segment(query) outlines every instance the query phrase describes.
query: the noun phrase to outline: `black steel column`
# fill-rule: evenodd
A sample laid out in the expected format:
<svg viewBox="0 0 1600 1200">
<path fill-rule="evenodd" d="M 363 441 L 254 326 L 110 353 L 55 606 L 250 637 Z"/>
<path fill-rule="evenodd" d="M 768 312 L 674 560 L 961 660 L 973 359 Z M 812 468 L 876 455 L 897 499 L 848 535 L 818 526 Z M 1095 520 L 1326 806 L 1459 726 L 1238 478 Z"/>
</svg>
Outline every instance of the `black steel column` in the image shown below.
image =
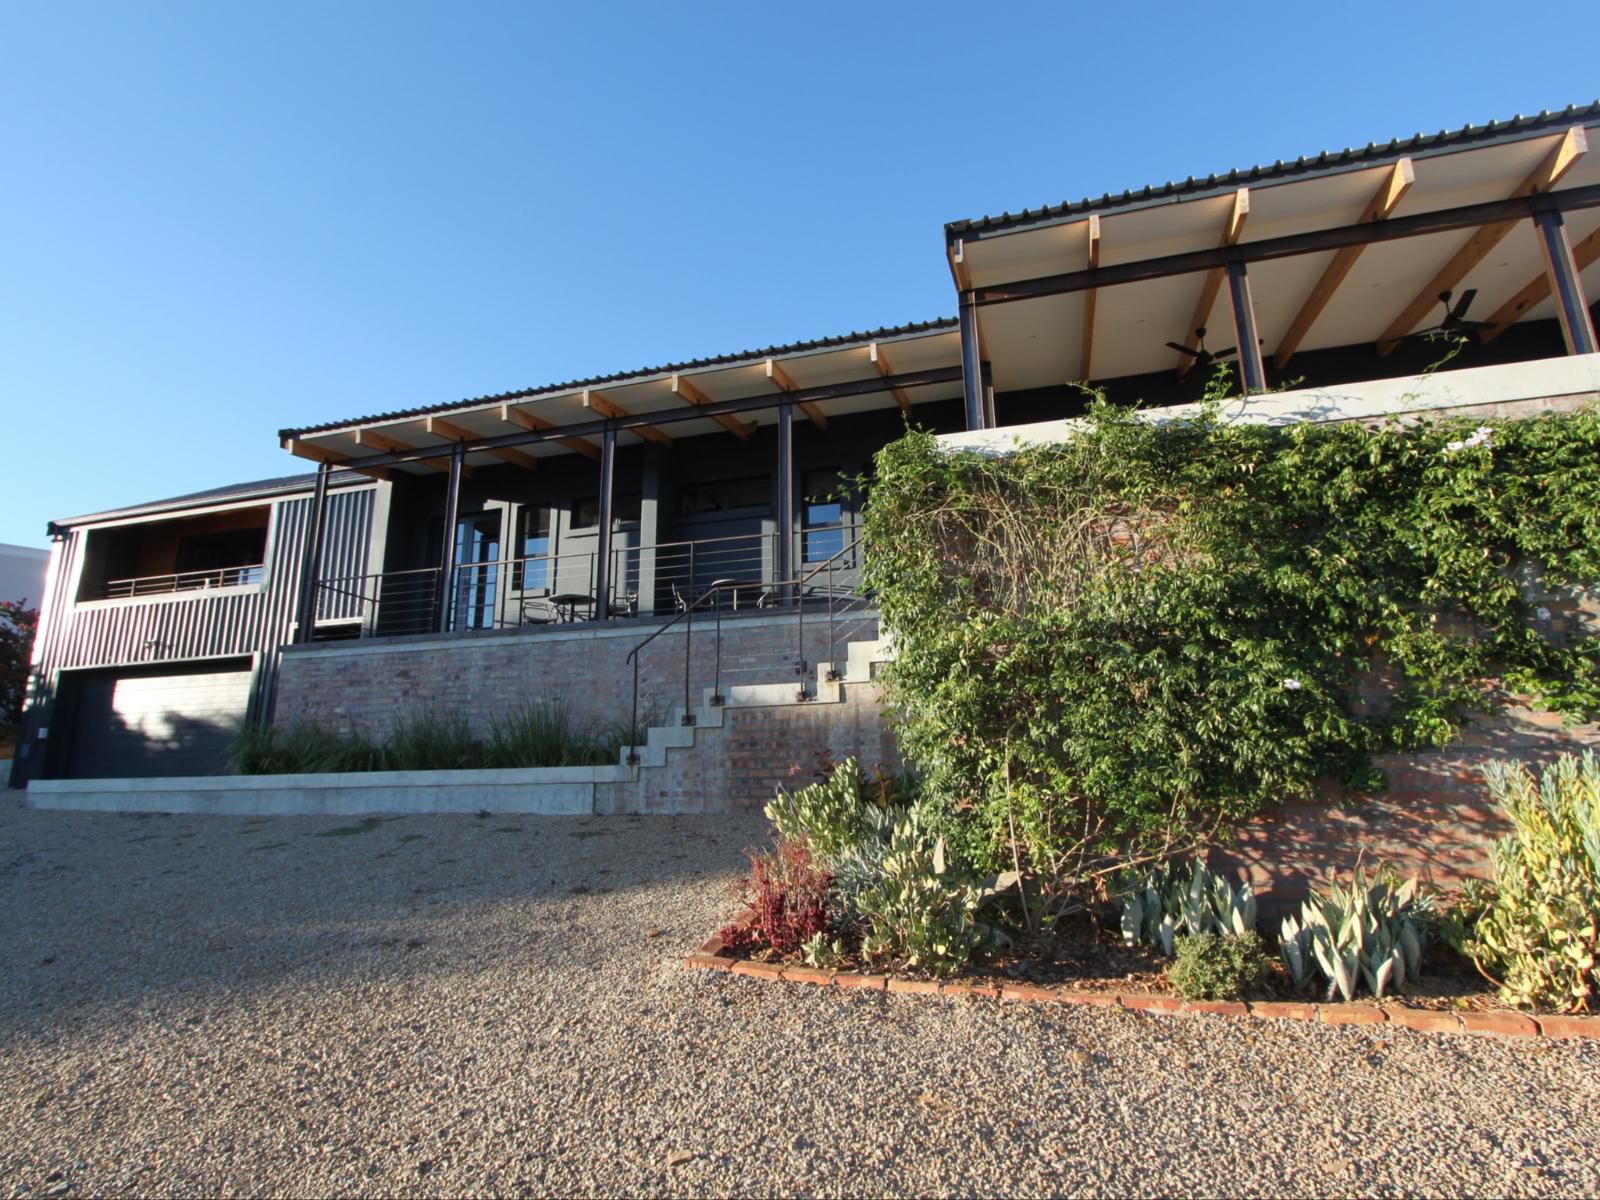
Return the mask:
<svg viewBox="0 0 1600 1200">
<path fill-rule="evenodd" d="M 329 479 L 333 469 L 331 463 L 321 462 L 318 467 L 314 489 L 307 518 L 302 549 L 301 572 L 296 610 L 296 642 L 304 643 L 311 641 L 315 617 L 318 577 L 320 568 Z"/>
<path fill-rule="evenodd" d="M 1229 261 L 1227 272 L 1238 350 L 1238 356 L 1243 378 L 1243 390 L 1246 395 L 1266 391 L 1265 371 L 1245 264 L 1242 260 Z"/>
<path fill-rule="evenodd" d="M 616 432 L 614 424 L 608 422 L 602 434 L 600 464 L 598 531 L 596 547 L 595 592 L 595 617 L 602 619 L 610 616 L 610 597 L 614 475 Z"/>
<path fill-rule="evenodd" d="M 464 443 L 458 442 L 452 447 L 443 519 L 441 553 L 438 578 L 440 590 L 437 627 L 440 632 L 449 632 L 453 618 L 457 548 L 460 488 L 466 454 Z"/>
<path fill-rule="evenodd" d="M 996 412 L 992 367 L 991 363 L 986 360 L 980 363 L 980 375 L 982 382 L 984 404 L 985 428 L 993 429 L 998 427 Z"/>
<path fill-rule="evenodd" d="M 960 331 L 966 425 L 968 430 L 986 429 L 985 415 L 986 409 L 980 355 L 977 308 L 973 291 L 964 291 L 960 297 Z"/>
<path fill-rule="evenodd" d="M 774 569 L 777 582 L 789 580 L 794 577 L 795 507 L 793 447 L 793 404 L 781 403 L 778 407 L 777 434 L 777 542 Z"/>
<path fill-rule="evenodd" d="M 1558 317 L 1569 355 L 1595 353 L 1597 349 L 1596 333 L 1560 211 L 1550 210 L 1537 213 L 1534 219 L 1545 256 L 1553 295 L 1556 301 Z"/>
</svg>

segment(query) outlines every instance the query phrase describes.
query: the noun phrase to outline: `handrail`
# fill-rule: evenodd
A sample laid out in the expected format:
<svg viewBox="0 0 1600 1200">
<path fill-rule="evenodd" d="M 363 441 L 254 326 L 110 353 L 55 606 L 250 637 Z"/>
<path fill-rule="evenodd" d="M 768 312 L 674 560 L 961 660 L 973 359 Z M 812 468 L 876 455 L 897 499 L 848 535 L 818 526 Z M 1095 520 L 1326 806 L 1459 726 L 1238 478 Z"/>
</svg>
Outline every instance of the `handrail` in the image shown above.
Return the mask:
<svg viewBox="0 0 1600 1200">
<path fill-rule="evenodd" d="M 104 599 L 116 599 L 227 587 L 247 586 L 262 582 L 265 564 L 257 563 L 109 580 L 99 586 Z"/>
<path fill-rule="evenodd" d="M 680 722 L 688 727 L 695 723 L 691 698 L 693 615 L 708 600 L 726 590 L 749 589 L 749 581 L 716 580 L 669 620 L 654 630 L 631 649 L 625 659 L 633 668 L 632 710 L 629 737 L 637 738 L 638 730 L 640 652 L 681 621 L 685 622 L 684 665 L 684 712 Z M 781 594 L 792 588 L 797 615 L 798 643 L 798 670 L 801 676 L 800 699 L 810 699 L 805 682 L 804 631 L 805 585 L 824 572 L 831 578 L 838 561 L 861 547 L 863 539 L 859 534 L 845 546 L 804 574 L 785 580 L 776 580 L 763 584 L 766 594 Z M 715 607 L 716 623 L 712 704 L 720 704 L 721 601 Z M 830 584 L 828 597 L 830 640 L 831 649 L 835 598 Z M 639 761 L 638 746 L 629 744 L 628 763 L 633 766 Z"/>
</svg>

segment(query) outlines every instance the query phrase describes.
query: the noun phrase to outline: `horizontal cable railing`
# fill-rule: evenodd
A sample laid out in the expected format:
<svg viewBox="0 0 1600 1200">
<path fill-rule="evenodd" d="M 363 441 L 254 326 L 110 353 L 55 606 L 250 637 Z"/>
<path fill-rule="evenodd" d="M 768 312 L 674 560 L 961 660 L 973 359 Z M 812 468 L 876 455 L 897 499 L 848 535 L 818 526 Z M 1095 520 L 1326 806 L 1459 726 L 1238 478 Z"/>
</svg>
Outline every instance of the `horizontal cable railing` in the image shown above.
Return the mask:
<svg viewBox="0 0 1600 1200">
<path fill-rule="evenodd" d="M 93 598 L 110 599 L 149 596 L 181 592 L 199 591 L 260 584 L 264 577 L 264 564 L 243 565 L 107 581 L 97 589 L 93 589 Z"/>
<path fill-rule="evenodd" d="M 819 587 L 844 585 L 846 554 L 829 554 L 829 584 L 813 581 L 796 592 L 797 578 L 785 582 L 791 594 L 781 595 L 775 580 L 780 535 L 765 532 L 641 545 L 612 545 L 606 598 L 597 596 L 597 555 L 595 551 L 507 558 L 457 564 L 443 582 L 439 567 L 320 580 L 317 615 L 360 621 L 361 636 L 377 637 L 438 631 L 485 630 L 680 613 L 712 583 L 720 581 L 719 602 L 732 612 L 787 605 L 797 593 L 815 605 Z M 852 526 L 840 525 L 805 529 L 798 540 L 803 557 L 844 545 L 855 535 Z"/>
</svg>

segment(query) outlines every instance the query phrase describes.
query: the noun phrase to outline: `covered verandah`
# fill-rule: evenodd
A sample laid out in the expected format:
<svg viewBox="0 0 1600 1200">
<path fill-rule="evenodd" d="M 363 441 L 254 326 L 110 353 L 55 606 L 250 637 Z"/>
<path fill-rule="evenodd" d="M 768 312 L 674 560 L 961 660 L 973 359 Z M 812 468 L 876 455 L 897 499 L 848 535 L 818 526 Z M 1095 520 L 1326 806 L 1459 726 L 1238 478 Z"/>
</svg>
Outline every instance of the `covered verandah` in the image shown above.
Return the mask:
<svg viewBox="0 0 1600 1200">
<path fill-rule="evenodd" d="M 960 428 L 960 338 L 953 319 L 750 352 L 424 409 L 392 413 L 280 434 L 287 450 L 319 463 L 296 640 L 467 631 L 670 615 L 694 603 L 718 583 L 715 603 L 734 611 L 818 601 L 856 588 L 859 503 L 851 481 L 910 420 L 942 430 Z M 362 577 L 324 578 L 318 568 L 327 481 L 335 470 L 357 471 L 389 482 L 378 516 L 382 554 Z M 338 605 L 360 619 L 327 620 Z"/>
</svg>

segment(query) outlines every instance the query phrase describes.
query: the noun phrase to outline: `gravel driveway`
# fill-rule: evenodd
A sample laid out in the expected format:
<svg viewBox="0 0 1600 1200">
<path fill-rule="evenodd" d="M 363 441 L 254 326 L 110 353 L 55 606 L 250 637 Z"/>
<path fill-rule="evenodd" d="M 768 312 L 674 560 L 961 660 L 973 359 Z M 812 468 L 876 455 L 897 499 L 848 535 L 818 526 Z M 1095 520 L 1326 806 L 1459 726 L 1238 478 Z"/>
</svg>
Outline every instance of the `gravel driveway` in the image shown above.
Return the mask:
<svg viewBox="0 0 1600 1200">
<path fill-rule="evenodd" d="M 1122 1013 L 763 984 L 677 965 L 730 910 L 727 879 L 763 829 L 753 817 L 277 819 L 66 814 L 20 810 L 7 798 L 0 808 L 0 1185 L 6 1195 L 137 1194 L 782 1193 L 1442 1194 L 1575 1195 L 1600 1193 L 1600 1046 Z"/>
</svg>

